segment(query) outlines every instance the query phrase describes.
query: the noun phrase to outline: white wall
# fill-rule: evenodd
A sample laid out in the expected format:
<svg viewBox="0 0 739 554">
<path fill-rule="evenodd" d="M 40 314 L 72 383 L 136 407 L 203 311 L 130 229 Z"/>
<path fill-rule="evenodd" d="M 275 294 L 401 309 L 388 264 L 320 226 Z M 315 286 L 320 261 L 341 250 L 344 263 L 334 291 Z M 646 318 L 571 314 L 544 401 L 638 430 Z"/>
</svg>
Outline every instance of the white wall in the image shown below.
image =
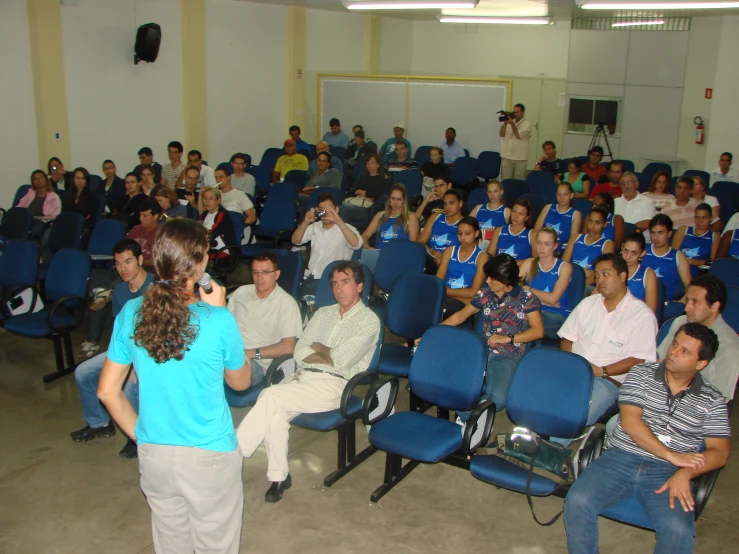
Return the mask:
<svg viewBox="0 0 739 554">
<path fill-rule="evenodd" d="M 78 6 L 62 6 L 63 47 L 70 133 L 71 160 L 63 160 L 67 168 L 86 167 L 91 173 L 102 174 L 101 163 L 106 157 L 115 160 L 120 176 L 138 164 L 137 151 L 144 146 L 152 147 L 155 160 L 163 164 L 167 163 L 167 142 L 174 140 L 183 141 L 182 78 L 180 0 L 78 0 Z M 150 22 L 158 23 L 162 29 L 162 39 L 158 58 L 154 64 L 141 63 L 134 65 L 133 54 L 136 26 Z"/>
<path fill-rule="evenodd" d="M 3 123 L 0 127 L 0 165 L 3 169 L 3 178 L 0 184 L 0 206 L 8 207 L 12 202 L 17 186 L 29 183 L 31 171 L 39 167 L 39 163 L 34 98 L 34 86 L 31 68 L 31 58 L 28 19 L 25 0 L 4 0 L 0 6 L 0 73 L 4 77 L 0 81 L 0 119 Z"/>
<path fill-rule="evenodd" d="M 286 7 L 226 0 L 208 0 L 206 4 L 206 75 L 192 78 L 207 78 L 208 163 L 214 167 L 221 162 L 229 160 L 232 154 L 241 151 L 251 155 L 254 163 L 258 163 L 265 149 L 279 144 L 287 137 L 286 104 Z"/>
<path fill-rule="evenodd" d="M 414 42 L 413 44 L 414 28 L 413 23 L 406 19 L 387 17 L 382 17 L 380 24 L 380 74 L 388 74 L 408 75 L 413 72 Z"/>
</svg>

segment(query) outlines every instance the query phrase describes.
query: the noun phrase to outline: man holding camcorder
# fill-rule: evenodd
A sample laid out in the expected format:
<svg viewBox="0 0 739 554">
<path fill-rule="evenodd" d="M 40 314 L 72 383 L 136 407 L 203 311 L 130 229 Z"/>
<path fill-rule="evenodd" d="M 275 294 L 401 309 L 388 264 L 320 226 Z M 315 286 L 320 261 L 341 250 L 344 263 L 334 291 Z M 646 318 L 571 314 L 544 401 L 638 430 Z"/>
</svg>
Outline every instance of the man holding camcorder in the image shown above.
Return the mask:
<svg viewBox="0 0 739 554">
<path fill-rule="evenodd" d="M 525 108 L 523 104 L 516 104 L 512 112 L 499 111 L 501 124 L 499 135 L 502 139 L 501 144 L 501 181 L 512 178 L 524 180 L 529 149 L 529 140 L 531 136 L 532 128 L 531 123 L 525 119 Z"/>
</svg>

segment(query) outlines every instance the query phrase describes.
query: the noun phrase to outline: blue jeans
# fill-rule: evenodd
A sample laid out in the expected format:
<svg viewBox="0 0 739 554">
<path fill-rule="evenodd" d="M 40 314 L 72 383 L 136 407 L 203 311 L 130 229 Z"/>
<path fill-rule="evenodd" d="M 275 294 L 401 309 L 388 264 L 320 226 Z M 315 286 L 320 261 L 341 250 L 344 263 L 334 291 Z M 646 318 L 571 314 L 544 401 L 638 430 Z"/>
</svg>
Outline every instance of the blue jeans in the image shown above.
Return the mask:
<svg viewBox="0 0 739 554">
<path fill-rule="evenodd" d="M 593 381 L 593 385 L 587 419 L 586 426 L 592 426 L 610 409 L 617 404 L 620 388 L 612 382 L 607 379 L 597 377 Z M 560 444 L 566 447 L 572 442 L 571 438 L 559 438 L 551 437 L 551 440 Z"/>
<path fill-rule="evenodd" d="M 75 369 L 75 378 L 78 388 L 84 416 L 87 423 L 91 428 L 105 427 L 109 422 L 109 415 L 97 396 L 97 390 L 101 373 L 106 357 L 106 351 L 82 363 Z M 136 413 L 138 413 L 139 403 L 139 389 L 138 384 L 130 380 L 125 383 L 122 390 Z"/>
<path fill-rule="evenodd" d="M 251 379 L 250 388 L 260 384 L 264 380 L 266 371 L 257 360 L 251 359 Z"/>
<path fill-rule="evenodd" d="M 673 474 L 678 469 L 668 462 L 630 453 L 613 447 L 588 466 L 575 482 L 566 496 L 564 510 L 564 521 L 567 533 L 569 554 L 598 554 L 598 519 L 599 514 L 629 498 L 635 497 L 648 515 L 656 532 L 655 554 L 688 554 L 693 552 L 695 520 L 693 512 L 685 512 L 677 499 L 673 510 L 669 506 L 669 492 L 654 494 Z"/>
<path fill-rule="evenodd" d="M 564 315 L 554 312 L 542 310 L 541 313 L 544 329 L 544 334 L 545 338 L 554 339 L 559 339 L 558 332 L 561 327 L 564 323 L 566 319 Z"/>
<path fill-rule="evenodd" d="M 519 359 L 504 356 L 490 352 L 488 356 L 486 368 L 486 375 L 484 385 L 484 391 L 481 400 L 488 400 L 496 403 L 496 412 L 506 408 L 508 391 L 517 367 L 519 363 Z M 468 411 L 456 411 L 457 415 L 462 421 L 466 421 L 471 413 Z"/>
<path fill-rule="evenodd" d="M 113 311 L 110 303 L 109 303 L 101 309 L 96 311 L 90 311 L 90 320 L 88 330 L 86 334 L 86 340 L 95 343 L 99 343 L 101 339 L 108 315 Z"/>
</svg>

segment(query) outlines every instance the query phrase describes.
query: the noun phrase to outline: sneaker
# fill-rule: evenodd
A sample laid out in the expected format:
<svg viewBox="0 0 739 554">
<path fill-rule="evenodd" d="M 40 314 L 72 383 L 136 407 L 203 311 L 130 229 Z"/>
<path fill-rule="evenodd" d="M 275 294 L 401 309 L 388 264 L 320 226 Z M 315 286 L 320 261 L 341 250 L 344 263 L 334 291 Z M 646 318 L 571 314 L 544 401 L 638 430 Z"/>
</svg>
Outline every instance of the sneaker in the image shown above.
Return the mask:
<svg viewBox="0 0 739 554">
<path fill-rule="evenodd" d="M 112 290 L 103 290 L 96 293 L 93 301 L 90 307 L 90 311 L 99 311 L 105 307 L 112 297 Z"/>
<path fill-rule="evenodd" d="M 124 446 L 119 453 L 119 456 L 126 458 L 132 459 L 138 457 L 137 448 L 137 443 L 129 438 L 127 442 Z"/>
<path fill-rule="evenodd" d="M 112 421 L 110 421 L 105 427 L 92 428 L 88 425 L 77 431 L 71 433 L 70 436 L 75 442 L 86 442 L 94 439 L 111 437 L 115 435 L 116 431 Z"/>
<path fill-rule="evenodd" d="M 83 360 L 91 358 L 100 348 L 99 344 L 86 341 L 81 344 L 81 349 L 79 353 L 79 358 Z"/>
</svg>

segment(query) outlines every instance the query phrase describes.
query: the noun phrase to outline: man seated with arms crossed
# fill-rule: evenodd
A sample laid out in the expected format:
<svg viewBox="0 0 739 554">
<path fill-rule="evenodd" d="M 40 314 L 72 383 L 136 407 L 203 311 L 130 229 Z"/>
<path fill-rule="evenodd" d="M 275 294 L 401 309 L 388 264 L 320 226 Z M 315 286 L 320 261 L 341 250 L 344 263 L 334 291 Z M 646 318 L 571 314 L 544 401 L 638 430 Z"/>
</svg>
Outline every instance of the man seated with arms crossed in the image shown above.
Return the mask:
<svg viewBox="0 0 739 554">
<path fill-rule="evenodd" d="M 655 339 L 658 329 L 656 317 L 649 307 L 630 293 L 627 286 L 628 267 L 624 259 L 617 253 L 606 253 L 596 259 L 594 273 L 597 294 L 584 298 L 570 314 L 558 333 L 561 338 L 560 349 L 583 356 L 590 364 L 593 372 L 594 382 L 586 425 L 593 425 L 616 404 L 620 387 L 626 378 L 626 373 L 635 365 L 646 361 L 653 362 L 657 359 Z"/>
<path fill-rule="evenodd" d="M 656 213 L 655 203 L 647 197 L 638 192 L 638 188 L 639 184 L 636 175 L 632 172 L 624 172 L 620 180 L 620 185 L 623 194 L 619 197 L 614 197 L 615 211 L 614 213 L 623 217 L 624 222 L 636 225 L 637 229 L 641 231 L 647 230 L 651 219 Z"/>
<path fill-rule="evenodd" d="M 103 352 L 78 365 L 75 371 L 75 378 L 78 388 L 83 412 L 87 424 L 84 428 L 71 433 L 71 438 L 78 442 L 84 442 L 98 438 L 107 438 L 115 435 L 116 430 L 105 409 L 98 399 L 97 390 L 101 372 L 108 352 Z M 143 295 L 154 279 L 154 275 L 146 272 L 143 267 L 144 260 L 141 247 L 136 241 L 127 238 L 118 242 L 113 249 L 116 270 L 123 281 L 115 287 L 112 296 L 112 311 L 114 320 L 127 301 Z M 129 376 L 123 390 L 134 409 L 138 412 L 138 385 L 133 374 Z M 130 439 L 120 452 L 121 456 L 134 459 L 137 455 L 136 443 Z"/>
<path fill-rule="evenodd" d="M 697 323 L 707 327 L 717 334 L 720 346 L 718 353 L 701 372 L 703 378 L 708 379 L 722 394 L 727 402 L 733 399 L 739 373 L 739 338 L 732 328 L 726 323 L 722 316 L 727 300 L 727 288 L 719 278 L 711 274 L 699 274 L 691 280 L 685 294 L 686 301 L 685 314 L 678 317 L 673 321 L 665 338 L 658 346 L 657 353 L 660 360 L 664 359 L 678 329 L 686 323 Z"/>
<path fill-rule="evenodd" d="M 295 348 L 296 372 L 287 383 L 271 386 L 261 393 L 257 402 L 238 427 L 237 436 L 243 455 L 249 458 L 263 441 L 266 447 L 268 460 L 267 480 L 273 482 L 265 495 L 265 501 L 272 503 L 279 501 L 291 484 L 287 457 L 290 421 L 302 413 L 316 413 L 338 409 L 345 386 L 350 378 L 367 369 L 372 358 L 379 338 L 380 322 L 376 315 L 360 301 L 364 282 L 362 265 L 354 261 L 344 261 L 335 265 L 329 278 L 337 304 L 319 309 L 307 325 Z"/>
<path fill-rule="evenodd" d="M 587 467 L 571 487 L 565 500 L 564 517 L 570 554 L 598 552 L 598 514 L 634 496 L 647 514 L 656 532 L 655 553 L 688 554 L 694 551 L 695 503 L 691 490 L 691 479 L 726 465 L 730 450 L 730 431 L 727 409 L 721 393 L 700 373 L 714 357 L 719 345 L 714 331 L 696 323 L 686 323 L 678 329 L 667 350 L 665 360 L 660 363 L 644 363 L 633 367 L 620 391 L 618 422 L 613 432 L 607 435 L 605 452 Z"/>
<path fill-rule="evenodd" d="M 287 139 L 284 143 L 285 154 L 279 157 L 272 173 L 272 184 L 283 180 L 289 171 L 296 170 L 308 171 L 309 167 L 308 160 L 303 154 L 297 153 L 295 140 L 291 139 Z"/>
<path fill-rule="evenodd" d="M 311 242 L 311 252 L 305 278 L 302 285 L 302 295 L 314 295 L 317 289 L 319 281 L 327 264 L 337 260 L 350 260 L 354 251 L 361 249 L 363 242 L 359 233 L 355 227 L 344 222 L 339 214 L 340 208 L 335 204 L 335 200 L 332 194 L 328 193 L 319 196 L 316 209 L 307 211 L 304 219 L 294 232 L 291 238 L 293 244 L 297 246 Z M 319 218 L 316 217 L 316 211 L 326 213 Z"/>
<path fill-rule="evenodd" d="M 240 287 L 235 291 L 228 302 L 227 307 L 234 316 L 239 327 L 246 350 L 246 357 L 251 363 L 251 387 L 261 383 L 273 359 L 292 354 L 296 343 L 302 332 L 302 320 L 299 307 L 295 299 L 282 289 L 277 282 L 280 276 L 279 258 L 273 252 L 264 252 L 257 255 L 252 262 L 252 273 L 254 284 Z"/>
</svg>

